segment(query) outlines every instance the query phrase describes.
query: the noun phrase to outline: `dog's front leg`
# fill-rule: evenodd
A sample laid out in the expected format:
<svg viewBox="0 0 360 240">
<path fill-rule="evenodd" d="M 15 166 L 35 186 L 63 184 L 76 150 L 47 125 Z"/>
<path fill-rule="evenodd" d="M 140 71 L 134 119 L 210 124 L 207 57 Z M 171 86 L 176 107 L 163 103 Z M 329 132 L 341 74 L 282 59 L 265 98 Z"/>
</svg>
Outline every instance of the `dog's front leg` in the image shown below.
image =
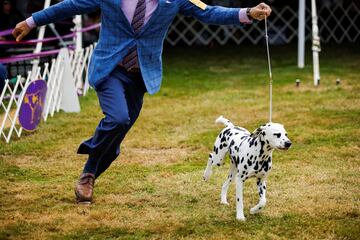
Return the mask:
<svg viewBox="0 0 360 240">
<path fill-rule="evenodd" d="M 203 179 L 206 181 L 208 181 L 212 173 L 213 158 L 213 154 L 212 152 L 209 156 L 207 164 L 207 166 L 204 172 Z"/>
<path fill-rule="evenodd" d="M 224 183 L 222 187 L 221 194 L 221 204 L 229 205 L 228 201 L 227 200 L 227 194 L 230 183 L 235 179 L 236 169 L 236 168 L 235 164 L 231 163 L 231 164 L 229 172 L 228 177 Z"/>
<path fill-rule="evenodd" d="M 245 221 L 244 213 L 243 208 L 243 188 L 244 184 L 243 179 L 239 176 L 241 175 L 237 174 L 236 179 L 236 216 L 237 220 L 244 221 Z"/>
<path fill-rule="evenodd" d="M 258 178 L 257 181 L 258 190 L 259 196 L 260 197 L 259 202 L 257 205 L 250 209 L 250 213 L 252 214 L 256 214 L 256 213 L 260 212 L 260 210 L 264 208 L 266 204 L 266 184 L 265 177 L 263 178 Z"/>
</svg>

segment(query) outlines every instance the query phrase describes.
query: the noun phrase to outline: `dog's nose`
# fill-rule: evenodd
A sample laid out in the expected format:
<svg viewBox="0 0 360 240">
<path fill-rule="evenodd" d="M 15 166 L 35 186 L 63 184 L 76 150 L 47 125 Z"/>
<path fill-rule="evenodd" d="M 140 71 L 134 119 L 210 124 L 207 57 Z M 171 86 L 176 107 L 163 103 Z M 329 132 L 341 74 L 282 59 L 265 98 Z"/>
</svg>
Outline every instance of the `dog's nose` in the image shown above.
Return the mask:
<svg viewBox="0 0 360 240">
<path fill-rule="evenodd" d="M 293 144 L 292 143 L 291 141 L 286 141 L 285 144 L 285 148 L 291 148 L 289 147 Z"/>
</svg>

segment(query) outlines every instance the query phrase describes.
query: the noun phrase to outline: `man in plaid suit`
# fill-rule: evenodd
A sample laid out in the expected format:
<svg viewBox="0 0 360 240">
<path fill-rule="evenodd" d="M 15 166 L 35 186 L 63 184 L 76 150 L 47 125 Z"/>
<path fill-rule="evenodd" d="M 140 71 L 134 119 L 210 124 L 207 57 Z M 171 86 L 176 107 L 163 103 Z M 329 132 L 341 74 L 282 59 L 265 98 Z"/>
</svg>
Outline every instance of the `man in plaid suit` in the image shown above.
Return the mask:
<svg viewBox="0 0 360 240">
<path fill-rule="evenodd" d="M 171 23 L 178 13 L 188 16 L 192 16 L 205 23 L 223 25 L 239 25 L 251 23 L 253 19 L 261 20 L 270 15 L 271 11 L 270 7 L 263 3 L 251 8 L 227 8 L 216 6 L 208 6 L 198 0 L 65 0 L 48 8 L 35 13 L 31 17 L 17 25 L 13 34 L 18 42 L 34 27 L 49 24 L 76 15 L 91 12 L 101 8 L 101 29 L 98 43 L 93 53 L 89 67 L 89 83 L 96 90 L 102 110 L 105 116 L 100 122 L 93 136 L 81 144 L 78 150 L 79 154 L 88 154 L 89 156 L 79 180 L 75 188 L 77 202 L 89 204 L 92 200 L 94 181 L 99 175 L 107 169 L 120 153 L 120 144 L 140 113 L 145 92 L 153 94 L 159 91 L 162 78 L 162 62 L 161 58 L 164 38 Z"/>
</svg>

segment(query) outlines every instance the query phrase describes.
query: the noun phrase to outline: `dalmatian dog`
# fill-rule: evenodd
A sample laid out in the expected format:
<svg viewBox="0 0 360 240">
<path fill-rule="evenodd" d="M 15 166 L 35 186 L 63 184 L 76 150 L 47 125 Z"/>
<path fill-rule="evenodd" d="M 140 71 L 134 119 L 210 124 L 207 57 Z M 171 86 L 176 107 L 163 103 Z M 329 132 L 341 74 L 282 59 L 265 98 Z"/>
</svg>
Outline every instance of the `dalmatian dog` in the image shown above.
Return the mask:
<svg viewBox="0 0 360 240">
<path fill-rule="evenodd" d="M 225 128 L 220 133 L 216 139 L 213 151 L 209 156 L 208 162 L 204 174 L 204 180 L 208 181 L 212 173 L 212 166 L 218 166 L 223 165 L 225 156 L 229 152 L 231 163 L 228 177 L 222 186 L 221 195 L 221 203 L 228 205 L 227 198 L 227 194 L 229 186 L 232 181 L 236 180 L 236 217 L 238 220 L 245 221 L 243 206 L 243 190 L 244 182 L 249 178 L 254 176 L 257 180 L 257 185 L 260 198 L 257 205 L 250 209 L 250 214 L 255 214 L 265 207 L 266 201 L 266 179 L 272 167 L 272 153 L 274 149 L 284 150 L 288 150 L 292 144 L 288 137 L 283 125 L 271 122 L 261 126 L 252 133 L 243 128 L 235 126 L 227 119 L 221 116 L 214 122 L 224 124 Z"/>
</svg>

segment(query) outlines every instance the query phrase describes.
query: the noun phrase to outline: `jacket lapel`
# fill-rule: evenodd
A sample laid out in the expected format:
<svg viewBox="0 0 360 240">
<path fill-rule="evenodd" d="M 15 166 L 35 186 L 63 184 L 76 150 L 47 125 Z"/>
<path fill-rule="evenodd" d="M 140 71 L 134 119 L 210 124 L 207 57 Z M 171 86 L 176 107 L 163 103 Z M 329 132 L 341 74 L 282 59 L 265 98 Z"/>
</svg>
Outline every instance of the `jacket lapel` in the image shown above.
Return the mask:
<svg viewBox="0 0 360 240">
<path fill-rule="evenodd" d="M 153 13 L 149 20 L 148 21 L 143 27 L 139 34 L 140 35 L 151 25 L 154 20 L 158 15 L 165 1 L 166 0 L 159 0 L 158 3 L 158 5 L 156 9 Z"/>
</svg>

